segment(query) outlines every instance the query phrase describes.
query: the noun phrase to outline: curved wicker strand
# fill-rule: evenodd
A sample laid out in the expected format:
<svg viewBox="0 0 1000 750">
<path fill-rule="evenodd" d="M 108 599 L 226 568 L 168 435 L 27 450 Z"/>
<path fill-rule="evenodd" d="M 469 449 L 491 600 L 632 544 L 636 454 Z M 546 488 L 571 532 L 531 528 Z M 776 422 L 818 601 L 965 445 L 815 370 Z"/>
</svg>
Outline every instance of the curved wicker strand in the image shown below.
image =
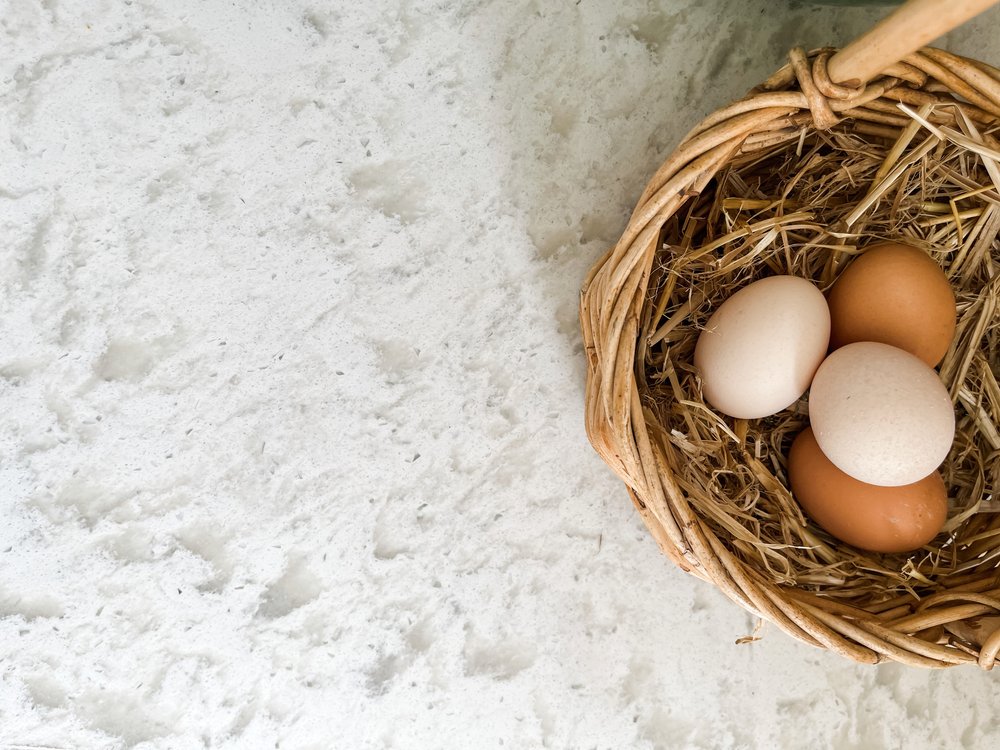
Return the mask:
<svg viewBox="0 0 1000 750">
<path fill-rule="evenodd" d="M 966 61 L 985 74 L 996 81 L 1000 81 L 1000 69 L 981 61 L 967 59 Z"/>
<path fill-rule="evenodd" d="M 921 69 L 933 79 L 941 83 L 950 91 L 960 96 L 976 106 L 987 111 L 996 113 L 1000 110 L 990 97 L 986 95 L 976 88 L 969 79 L 969 74 L 974 71 L 978 74 L 979 70 L 970 64 L 963 65 L 960 70 L 956 71 L 941 63 L 927 54 L 925 50 L 906 57 L 905 62 Z"/>
<path fill-rule="evenodd" d="M 993 103 L 995 112 L 1000 112 L 1000 82 L 987 74 L 963 58 L 943 50 L 935 49 L 925 49 L 922 54 L 938 63 L 963 80 Z"/>
<path fill-rule="evenodd" d="M 1000 629 L 992 633 L 982 644 L 978 663 L 981 668 L 988 671 L 992 670 L 995 664 L 998 654 L 1000 654 Z"/>
<path fill-rule="evenodd" d="M 793 48 L 789 55 L 793 70 L 800 87 L 806 98 L 815 128 L 820 131 L 827 130 L 837 124 L 839 120 L 833 111 L 827 97 L 823 95 L 813 77 L 812 68 L 802 48 Z M 837 97 L 846 99 L 851 97 Z"/>
<path fill-rule="evenodd" d="M 817 54 L 812 64 L 810 75 L 814 80 L 816 87 L 823 96 L 829 99 L 849 99 L 858 97 L 864 90 L 863 86 L 848 87 L 832 81 L 829 75 L 827 64 L 832 54 L 828 49 Z M 803 62 L 808 64 L 806 60 L 803 51 Z M 886 74 L 892 76 L 892 72 Z"/>
<path fill-rule="evenodd" d="M 871 623 L 864 621 L 855 621 L 843 618 L 811 605 L 804 605 L 804 608 L 820 620 L 844 636 L 875 651 L 880 655 L 879 662 L 884 661 L 886 656 L 895 661 L 913 666 L 929 668 L 940 668 L 952 665 L 920 655 L 897 645 L 876 632 L 872 632 Z M 868 626 L 863 628 L 862 623 Z"/>
</svg>

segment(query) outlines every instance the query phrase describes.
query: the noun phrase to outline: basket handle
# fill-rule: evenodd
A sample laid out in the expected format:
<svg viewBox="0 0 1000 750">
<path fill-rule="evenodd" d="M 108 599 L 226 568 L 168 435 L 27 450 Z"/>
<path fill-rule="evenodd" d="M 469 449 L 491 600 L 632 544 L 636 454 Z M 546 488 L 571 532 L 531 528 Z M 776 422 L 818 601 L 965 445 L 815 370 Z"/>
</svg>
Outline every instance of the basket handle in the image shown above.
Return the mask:
<svg viewBox="0 0 1000 750">
<path fill-rule="evenodd" d="M 994 5 L 1000 0 L 909 0 L 865 34 L 832 56 L 828 63 L 828 74 L 834 82 L 850 86 L 858 86 L 867 82 L 908 55 Z"/>
</svg>

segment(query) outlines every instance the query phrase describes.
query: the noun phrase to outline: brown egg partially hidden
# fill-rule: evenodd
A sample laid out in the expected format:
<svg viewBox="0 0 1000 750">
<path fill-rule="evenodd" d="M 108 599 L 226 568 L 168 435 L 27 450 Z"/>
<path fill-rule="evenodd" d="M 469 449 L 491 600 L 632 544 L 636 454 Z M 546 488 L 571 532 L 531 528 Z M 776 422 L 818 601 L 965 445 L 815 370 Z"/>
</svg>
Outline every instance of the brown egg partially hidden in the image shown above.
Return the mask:
<svg viewBox="0 0 1000 750">
<path fill-rule="evenodd" d="M 956 326 L 956 304 L 953 290 L 941 267 L 924 251 L 902 243 L 886 242 L 873 245 L 851 263 L 834 284 L 828 296 L 831 319 L 831 350 L 856 342 L 868 341 L 889 344 L 915 355 L 934 368 L 949 350 Z"/>
<path fill-rule="evenodd" d="M 838 469 L 820 450 L 811 428 L 806 428 L 793 442 L 788 459 L 789 480 L 793 494 L 806 513 L 827 532 L 845 542 L 869 551 L 888 553 L 906 552 L 924 546 L 939 533 L 947 517 L 947 493 L 941 475 L 937 472 L 913 484 L 891 487 L 868 485 L 853 478 Z"/>
</svg>

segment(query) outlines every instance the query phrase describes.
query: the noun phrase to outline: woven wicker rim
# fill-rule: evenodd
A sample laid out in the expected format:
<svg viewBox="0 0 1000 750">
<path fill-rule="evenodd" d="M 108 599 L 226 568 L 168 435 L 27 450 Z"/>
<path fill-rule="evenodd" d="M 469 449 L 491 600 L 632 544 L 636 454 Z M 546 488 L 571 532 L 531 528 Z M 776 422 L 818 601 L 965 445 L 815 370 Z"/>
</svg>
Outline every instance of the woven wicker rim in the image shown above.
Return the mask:
<svg viewBox="0 0 1000 750">
<path fill-rule="evenodd" d="M 651 435 L 657 428 L 650 411 L 644 408 L 636 374 L 637 356 L 641 349 L 640 324 L 665 222 L 693 197 L 704 191 L 728 162 L 747 153 L 762 152 L 800 137 L 804 128 L 827 129 L 843 121 L 853 121 L 855 132 L 887 137 L 900 132 L 910 120 L 900 115 L 899 103 L 916 108 L 931 105 L 958 106 L 974 123 L 994 124 L 1000 116 L 1000 69 L 934 48 L 924 48 L 885 70 L 884 74 L 864 87 L 850 88 L 832 83 L 826 69 L 833 50 L 791 50 L 788 64 L 744 98 L 710 115 L 690 132 L 649 181 L 619 242 L 593 266 L 582 289 L 580 315 L 588 361 L 585 424 L 593 447 L 624 482 L 641 517 L 665 554 L 683 570 L 710 582 L 745 609 L 773 623 L 797 639 L 863 663 L 894 661 L 921 667 L 943 667 L 972 662 L 990 670 L 1000 652 L 1000 629 L 980 644 L 941 640 L 940 626 L 970 624 L 983 615 L 1000 615 L 1000 572 L 937 589 L 915 600 L 870 612 L 793 587 L 779 586 L 734 556 L 681 490 L 664 449 Z"/>
</svg>

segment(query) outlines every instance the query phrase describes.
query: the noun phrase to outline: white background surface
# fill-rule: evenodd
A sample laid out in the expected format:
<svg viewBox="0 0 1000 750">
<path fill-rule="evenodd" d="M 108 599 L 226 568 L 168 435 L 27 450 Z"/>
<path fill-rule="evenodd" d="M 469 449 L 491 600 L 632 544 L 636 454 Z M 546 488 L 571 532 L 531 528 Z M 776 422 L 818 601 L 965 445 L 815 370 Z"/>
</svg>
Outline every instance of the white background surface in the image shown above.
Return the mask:
<svg viewBox="0 0 1000 750">
<path fill-rule="evenodd" d="M 421 2 L 6 0 L 0 8 L 0 748 L 799 748 L 995 748 L 1000 742 L 997 677 L 968 669 L 929 673 L 893 666 L 862 668 L 796 643 L 766 626 L 758 643 L 736 646 L 756 622 L 710 587 L 672 568 L 642 527 L 623 490 L 587 445 L 582 426 L 583 359 L 576 318 L 577 290 L 588 266 L 613 242 L 645 180 L 690 124 L 772 72 L 789 46 L 844 42 L 882 12 L 813 8 L 769 1 Z M 950 48 L 998 62 L 1000 16 L 994 12 L 945 40 Z"/>
</svg>

